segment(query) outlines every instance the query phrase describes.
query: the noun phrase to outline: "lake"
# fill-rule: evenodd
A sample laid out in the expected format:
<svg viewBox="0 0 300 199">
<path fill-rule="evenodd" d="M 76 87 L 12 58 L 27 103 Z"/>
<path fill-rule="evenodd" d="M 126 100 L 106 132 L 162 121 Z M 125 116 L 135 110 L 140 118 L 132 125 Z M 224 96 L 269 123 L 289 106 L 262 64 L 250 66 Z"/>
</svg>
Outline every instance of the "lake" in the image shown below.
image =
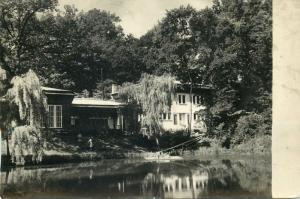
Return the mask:
<svg viewBox="0 0 300 199">
<path fill-rule="evenodd" d="M 105 160 L 97 162 L 89 162 L 73 164 L 68 164 L 38 167 L 24 167 L 14 168 L 10 170 L 1 171 L 1 197 L 6 198 L 39 199 L 112 199 L 168 199 L 182 198 L 186 199 L 207 198 L 271 198 L 271 162 L 270 158 L 256 158 L 252 156 L 247 158 L 238 158 L 230 159 L 226 158 L 192 159 L 185 160 L 152 162 L 148 161 L 128 160 Z"/>
</svg>

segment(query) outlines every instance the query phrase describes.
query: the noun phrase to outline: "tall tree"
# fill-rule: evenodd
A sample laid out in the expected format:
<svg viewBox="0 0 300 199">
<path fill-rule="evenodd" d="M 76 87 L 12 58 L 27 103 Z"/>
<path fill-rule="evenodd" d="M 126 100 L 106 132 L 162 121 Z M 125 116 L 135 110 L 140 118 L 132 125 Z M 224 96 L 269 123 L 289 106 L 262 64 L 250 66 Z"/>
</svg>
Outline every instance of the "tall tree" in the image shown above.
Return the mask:
<svg viewBox="0 0 300 199">
<path fill-rule="evenodd" d="M 247 1 L 225 0 L 215 0 L 212 7 L 197 11 L 189 6 L 170 10 L 158 25 L 141 37 L 140 41 L 145 50 L 144 63 L 146 69 L 151 69 L 149 73 L 161 74 L 166 71 L 171 73 L 183 82 L 190 82 L 200 84 L 212 84 L 214 88 L 212 101 L 209 115 L 213 118 L 212 125 L 217 126 L 223 123 L 223 127 L 229 129 L 230 133 L 235 128 L 238 116 L 232 116 L 247 112 L 254 112 L 264 114 L 268 111 L 271 104 L 266 105 L 265 101 L 269 101 L 271 93 L 272 77 L 272 5 L 270 0 L 251 0 Z"/>
<path fill-rule="evenodd" d="M 17 121 L 17 125 L 21 125 L 13 127 L 13 132 L 11 132 L 11 150 L 13 158 L 17 155 L 23 162 L 25 153 L 32 154 L 34 161 L 41 161 L 41 157 L 43 152 L 44 143 L 43 142 L 43 137 L 42 133 L 40 129 L 41 125 L 41 122 L 46 111 L 46 103 L 45 98 L 42 93 L 40 82 L 36 74 L 30 69 L 27 73 L 21 76 L 16 76 L 11 80 L 12 88 L 9 89 L 6 95 L 6 99 L 10 108 L 7 111 L 6 115 L 11 115 L 15 113 L 15 107 L 18 113 L 14 119 Z M 13 117 L 9 119 L 12 121 Z M 11 125 L 8 122 L 7 125 Z"/>
<path fill-rule="evenodd" d="M 35 39 L 35 33 L 37 20 L 37 13 L 44 12 L 44 11 L 54 9 L 58 0 L 21 0 L 17 1 L 5 0 L 0 1 L 0 40 L 1 38 L 0 47 L 0 62 L 4 70 L 6 70 L 10 77 L 13 77 L 14 75 L 21 74 L 28 70 L 31 66 L 25 64 L 30 58 L 31 51 L 33 51 L 38 45 L 38 40 Z"/>
<path fill-rule="evenodd" d="M 160 74 L 164 72 L 169 72 L 176 76 L 178 80 L 179 80 L 190 85 L 189 97 L 191 102 L 194 84 L 202 84 L 205 78 L 205 73 L 211 58 L 212 50 L 209 42 L 214 29 L 212 28 L 216 22 L 216 18 L 211 10 L 208 9 L 198 12 L 190 6 L 184 7 L 182 6 L 179 8 L 168 11 L 166 17 L 152 30 L 143 37 L 141 39 L 150 54 L 145 56 L 155 60 L 148 63 L 154 63 L 156 73 Z M 189 117 L 192 118 L 192 106 L 191 104 Z M 189 122 L 189 129 L 191 132 L 191 122 Z M 146 46 L 150 44 L 150 48 Z"/>
<path fill-rule="evenodd" d="M 45 15 L 41 18 L 41 23 L 44 30 L 49 39 L 45 41 L 48 45 L 41 49 L 42 53 L 38 57 L 39 61 L 39 65 L 43 66 L 39 72 L 40 76 L 44 77 L 43 81 L 47 85 L 72 89 L 78 92 L 87 89 L 91 94 L 96 87 L 96 83 L 101 83 L 102 80 L 111 79 L 119 83 L 131 80 L 138 80 L 141 74 L 139 68 L 141 62 L 138 53 L 138 40 L 129 35 L 125 36 L 122 29 L 117 23 L 121 20 L 117 16 L 106 11 L 95 9 L 85 12 L 78 12 L 76 8 L 71 6 L 65 6 L 65 10 L 58 13 L 58 15 L 49 14 Z"/>
</svg>

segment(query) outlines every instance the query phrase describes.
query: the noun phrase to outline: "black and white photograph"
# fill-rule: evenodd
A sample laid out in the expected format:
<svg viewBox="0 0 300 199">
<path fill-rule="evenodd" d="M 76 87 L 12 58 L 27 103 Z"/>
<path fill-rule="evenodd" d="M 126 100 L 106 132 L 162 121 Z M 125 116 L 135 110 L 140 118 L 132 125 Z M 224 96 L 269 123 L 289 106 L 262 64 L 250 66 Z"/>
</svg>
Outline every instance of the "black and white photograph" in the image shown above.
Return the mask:
<svg viewBox="0 0 300 199">
<path fill-rule="evenodd" d="M 0 0 L 0 126 L 1 154 L 0 197 L 5 199 L 171 199 L 272 198 L 272 77 L 273 68 L 272 45 L 273 29 L 272 0 Z"/>
</svg>

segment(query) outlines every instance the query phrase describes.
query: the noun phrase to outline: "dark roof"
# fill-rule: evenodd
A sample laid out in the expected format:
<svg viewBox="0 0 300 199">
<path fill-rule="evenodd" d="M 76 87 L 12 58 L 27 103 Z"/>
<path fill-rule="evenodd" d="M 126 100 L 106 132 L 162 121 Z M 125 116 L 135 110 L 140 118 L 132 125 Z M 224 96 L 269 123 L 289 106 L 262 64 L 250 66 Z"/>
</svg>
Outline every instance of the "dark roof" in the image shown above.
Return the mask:
<svg viewBox="0 0 300 199">
<path fill-rule="evenodd" d="M 213 90 L 213 87 L 209 85 L 193 85 L 192 92 L 195 93 L 208 93 Z M 176 92 L 180 92 L 189 93 L 190 89 L 190 84 L 177 84 L 176 88 Z"/>
<path fill-rule="evenodd" d="M 212 85 L 204 84 L 193 84 L 193 88 L 200 89 L 210 90 L 214 89 Z M 176 81 L 174 82 L 178 88 L 188 88 L 190 87 L 190 83 L 183 83 L 179 81 Z"/>
<path fill-rule="evenodd" d="M 47 95 L 68 95 L 75 96 L 75 93 L 69 90 L 60 89 L 48 87 L 41 87 L 43 92 Z"/>
</svg>

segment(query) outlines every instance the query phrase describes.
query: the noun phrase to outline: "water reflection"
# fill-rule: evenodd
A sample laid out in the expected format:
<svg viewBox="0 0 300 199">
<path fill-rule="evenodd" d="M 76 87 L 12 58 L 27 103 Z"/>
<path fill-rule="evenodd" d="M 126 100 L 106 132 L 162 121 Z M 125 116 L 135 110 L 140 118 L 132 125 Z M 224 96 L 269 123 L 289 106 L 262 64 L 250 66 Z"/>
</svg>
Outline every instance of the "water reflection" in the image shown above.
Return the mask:
<svg viewBox="0 0 300 199">
<path fill-rule="evenodd" d="M 168 162 L 141 162 L 125 160 L 119 161 L 108 161 L 63 165 L 55 167 L 33 168 L 16 168 L 9 171 L 1 171 L 1 195 L 10 198 L 49 198 L 54 196 L 58 198 L 147 198 L 157 199 L 178 198 L 207 198 L 219 196 L 226 197 L 243 197 L 247 198 L 251 197 L 256 198 L 259 196 L 263 198 L 271 198 L 271 163 L 265 159 L 249 159 L 245 160 L 208 160 L 204 161 L 196 160 L 191 160 Z"/>
</svg>

